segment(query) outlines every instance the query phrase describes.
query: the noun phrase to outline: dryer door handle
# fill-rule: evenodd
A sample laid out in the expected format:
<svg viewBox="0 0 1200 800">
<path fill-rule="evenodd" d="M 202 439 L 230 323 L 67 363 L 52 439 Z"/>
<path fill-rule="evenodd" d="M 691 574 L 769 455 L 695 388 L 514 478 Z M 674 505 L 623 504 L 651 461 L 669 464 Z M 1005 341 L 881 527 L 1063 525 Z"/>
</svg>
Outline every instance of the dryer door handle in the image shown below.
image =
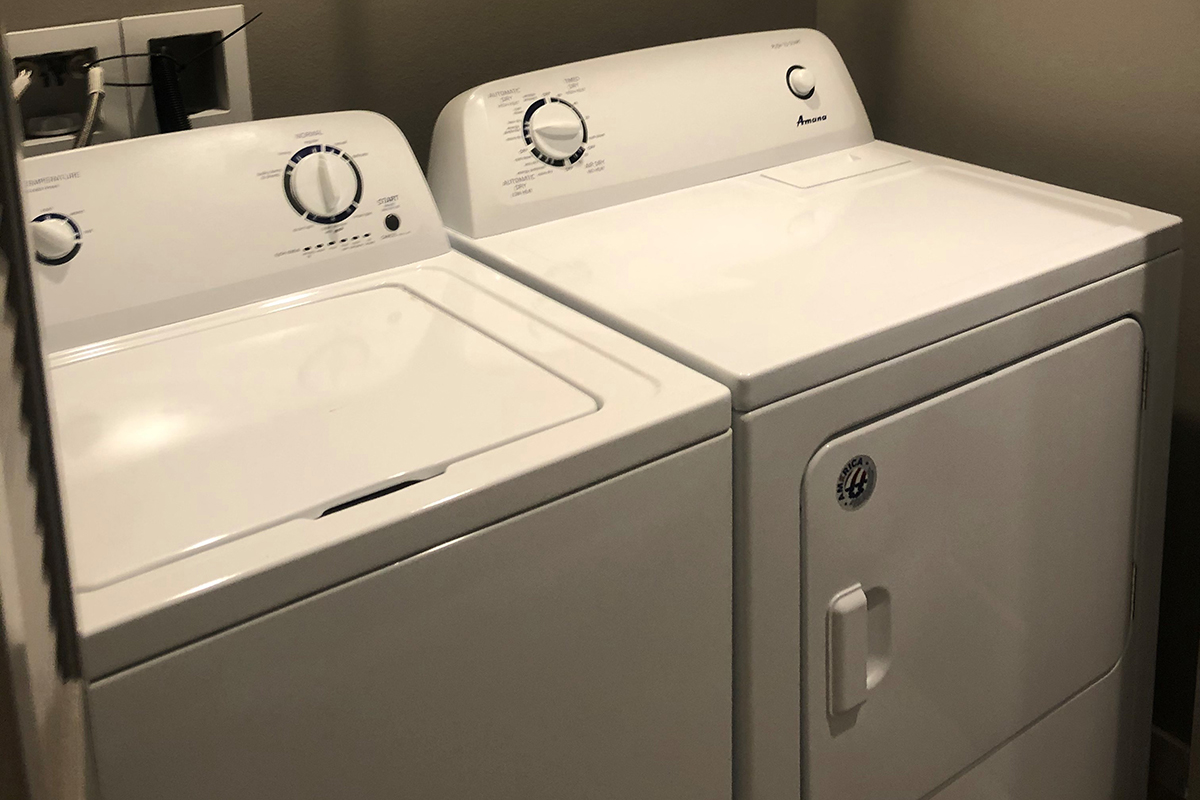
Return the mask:
<svg viewBox="0 0 1200 800">
<path fill-rule="evenodd" d="M 891 628 L 890 595 L 882 586 L 865 591 L 861 584 L 856 584 L 839 593 L 830 601 L 827 614 L 827 685 L 828 713 L 833 716 L 850 712 L 866 702 L 869 692 L 879 684 L 889 669 L 891 660 Z"/>
<path fill-rule="evenodd" d="M 867 698 L 868 623 L 868 604 L 866 594 L 860 583 L 836 595 L 829 605 L 827 619 L 827 638 L 828 712 L 832 716 L 847 712 L 864 703 Z"/>
</svg>

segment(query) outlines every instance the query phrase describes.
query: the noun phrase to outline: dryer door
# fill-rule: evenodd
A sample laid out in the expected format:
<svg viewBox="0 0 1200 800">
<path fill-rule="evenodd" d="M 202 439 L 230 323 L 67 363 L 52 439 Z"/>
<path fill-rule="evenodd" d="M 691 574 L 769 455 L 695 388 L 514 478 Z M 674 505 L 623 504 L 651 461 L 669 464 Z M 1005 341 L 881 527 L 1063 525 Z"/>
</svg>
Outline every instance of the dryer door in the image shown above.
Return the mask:
<svg viewBox="0 0 1200 800">
<path fill-rule="evenodd" d="M 818 451 L 806 470 L 802 492 L 805 650 L 805 797 L 811 800 L 910 799 L 926 797 L 1110 671 L 1122 655 L 1131 613 L 1133 526 L 1143 355 L 1142 331 L 1135 321 L 1122 320 L 840 436 Z"/>
</svg>

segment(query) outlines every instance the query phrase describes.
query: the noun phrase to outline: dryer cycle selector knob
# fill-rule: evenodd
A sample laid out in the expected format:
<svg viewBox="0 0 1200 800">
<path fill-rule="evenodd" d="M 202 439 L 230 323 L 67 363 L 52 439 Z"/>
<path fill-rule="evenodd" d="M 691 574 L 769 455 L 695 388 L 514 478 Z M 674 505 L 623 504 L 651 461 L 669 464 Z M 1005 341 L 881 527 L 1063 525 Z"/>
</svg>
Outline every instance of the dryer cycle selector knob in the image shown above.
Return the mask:
<svg viewBox="0 0 1200 800">
<path fill-rule="evenodd" d="M 31 225 L 37 260 L 43 264 L 54 266 L 65 264 L 76 256 L 81 249 L 82 237 L 79 227 L 70 217 L 56 213 L 45 213 L 35 218 Z"/>
<path fill-rule="evenodd" d="M 534 156 L 552 166 L 560 167 L 577 162 L 584 154 L 588 138 L 586 124 L 582 115 L 573 105 L 561 99 L 552 97 L 538 100 L 527 109 L 523 123 L 524 138 Z"/>
<path fill-rule="evenodd" d="M 350 217 L 361 203 L 363 190 L 361 173 L 351 157 L 335 147 L 317 144 L 303 148 L 292 156 L 284 170 L 284 187 L 287 198 L 297 213 L 310 221 L 322 224 L 336 224 Z"/>
</svg>

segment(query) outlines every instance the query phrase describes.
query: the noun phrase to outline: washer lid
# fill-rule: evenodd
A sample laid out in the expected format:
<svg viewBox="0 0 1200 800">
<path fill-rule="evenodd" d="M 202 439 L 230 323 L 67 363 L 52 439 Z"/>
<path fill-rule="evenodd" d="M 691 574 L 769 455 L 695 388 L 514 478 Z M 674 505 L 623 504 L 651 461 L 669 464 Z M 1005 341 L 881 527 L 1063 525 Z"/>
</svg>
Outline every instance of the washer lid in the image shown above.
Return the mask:
<svg viewBox="0 0 1200 800">
<path fill-rule="evenodd" d="M 594 397 L 401 286 L 390 285 L 313 302 L 298 296 L 58 354 L 52 364 L 58 445 L 64 473 L 73 576 L 78 590 L 93 590 L 288 519 L 316 517 L 383 490 L 438 474 L 453 462 L 598 410 Z"/>
<path fill-rule="evenodd" d="M 709 183 L 478 240 L 454 236 L 456 246 L 731 386 L 736 409 L 751 410 L 1141 263 L 1179 246 L 1178 218 L 877 142 L 754 174 Z"/>
</svg>

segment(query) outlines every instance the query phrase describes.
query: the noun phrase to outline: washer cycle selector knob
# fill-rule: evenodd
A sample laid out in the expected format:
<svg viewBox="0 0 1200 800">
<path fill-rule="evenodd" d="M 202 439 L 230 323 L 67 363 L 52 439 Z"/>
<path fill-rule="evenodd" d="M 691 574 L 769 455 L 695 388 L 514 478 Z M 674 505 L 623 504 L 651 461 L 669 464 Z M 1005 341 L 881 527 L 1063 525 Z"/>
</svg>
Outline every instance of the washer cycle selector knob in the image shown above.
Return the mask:
<svg viewBox="0 0 1200 800">
<path fill-rule="evenodd" d="M 54 213 L 45 213 L 35 218 L 31 225 L 37 260 L 41 263 L 53 266 L 64 264 L 74 258 L 81 248 L 82 238 L 80 230 L 74 221 L 65 215 Z"/>
<path fill-rule="evenodd" d="M 353 214 L 361 202 L 363 189 L 361 173 L 351 157 L 335 147 L 317 144 L 304 148 L 293 155 L 284 171 L 284 185 L 287 198 L 298 214 L 311 221 L 322 224 L 335 224 L 343 221 Z"/>
<path fill-rule="evenodd" d="M 800 65 L 790 67 L 786 75 L 788 86 L 792 93 L 801 99 L 810 99 L 815 91 L 815 78 L 810 70 Z"/>
<path fill-rule="evenodd" d="M 559 167 L 574 163 L 582 157 L 586 149 L 587 137 L 587 128 L 583 117 L 573 105 L 561 99 L 552 97 L 538 100 L 527 109 L 523 124 L 524 137 L 533 155 L 551 166 Z"/>
</svg>

